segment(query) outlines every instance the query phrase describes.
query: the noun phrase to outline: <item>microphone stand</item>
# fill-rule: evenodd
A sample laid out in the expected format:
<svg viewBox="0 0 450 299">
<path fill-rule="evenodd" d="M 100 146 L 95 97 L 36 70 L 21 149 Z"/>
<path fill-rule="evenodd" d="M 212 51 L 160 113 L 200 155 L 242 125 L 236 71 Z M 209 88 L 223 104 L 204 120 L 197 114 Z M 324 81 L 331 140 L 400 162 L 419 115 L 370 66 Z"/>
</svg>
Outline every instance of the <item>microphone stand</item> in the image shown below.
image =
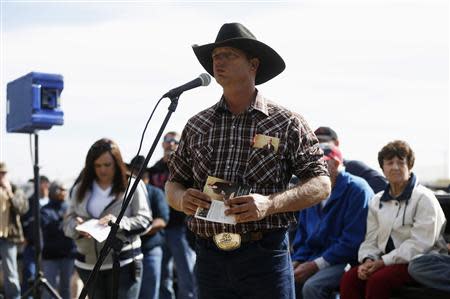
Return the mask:
<svg viewBox="0 0 450 299">
<path fill-rule="evenodd" d="M 168 95 L 168 96 L 172 103 L 169 105 L 167 114 L 142 165 L 132 186 L 128 193 L 128 194 L 122 205 L 121 210 L 115 222 L 110 221 L 111 230 L 100 253 L 99 257 L 91 273 L 78 298 L 81 299 L 85 299 L 89 289 L 92 288 L 100 268 L 111 249 L 113 249 L 115 258 L 118 258 L 120 252 L 123 245 L 123 241 L 116 237 L 118 231 L 120 222 L 129 204 L 149 161 L 152 156 L 166 126 L 173 112 L 175 112 L 178 104 L 178 101 L 180 94 Z M 113 280 L 116 280 L 113 285 L 112 299 L 118 299 L 118 289 L 119 287 L 117 283 L 119 273 L 113 273 Z M 95 299 L 94 297 L 89 299 Z M 118 262 L 116 259 L 115 263 Z"/>
</svg>

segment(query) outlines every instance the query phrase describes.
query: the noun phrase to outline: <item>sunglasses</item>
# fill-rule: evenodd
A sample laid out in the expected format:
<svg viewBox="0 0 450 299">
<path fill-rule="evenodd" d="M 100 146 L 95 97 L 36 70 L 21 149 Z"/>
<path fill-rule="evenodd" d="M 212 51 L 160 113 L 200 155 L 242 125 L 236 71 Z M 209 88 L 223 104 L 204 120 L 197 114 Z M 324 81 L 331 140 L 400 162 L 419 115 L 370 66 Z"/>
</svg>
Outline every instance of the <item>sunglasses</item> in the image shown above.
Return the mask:
<svg viewBox="0 0 450 299">
<path fill-rule="evenodd" d="M 173 142 L 175 144 L 179 144 L 179 140 L 176 139 L 172 137 L 166 137 L 165 139 L 164 137 L 164 142 L 167 143 L 171 143 Z"/>
</svg>

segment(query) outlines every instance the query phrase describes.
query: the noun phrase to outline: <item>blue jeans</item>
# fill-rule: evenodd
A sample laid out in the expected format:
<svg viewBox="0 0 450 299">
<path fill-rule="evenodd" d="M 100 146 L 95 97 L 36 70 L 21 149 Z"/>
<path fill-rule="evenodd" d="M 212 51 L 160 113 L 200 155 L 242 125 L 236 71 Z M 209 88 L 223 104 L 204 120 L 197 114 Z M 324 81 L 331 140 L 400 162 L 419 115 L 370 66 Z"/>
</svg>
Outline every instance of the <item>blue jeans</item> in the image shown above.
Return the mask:
<svg viewBox="0 0 450 299">
<path fill-rule="evenodd" d="M 347 264 L 339 264 L 330 266 L 318 271 L 314 275 L 307 279 L 304 284 L 296 284 L 296 298 L 299 299 L 303 298 L 306 299 L 327 299 L 331 298 L 332 294 L 339 289 L 340 281 L 344 273 L 344 269 Z"/>
<path fill-rule="evenodd" d="M 408 268 L 408 272 L 415 280 L 428 287 L 436 289 L 447 292 L 450 292 L 450 256 L 442 254 L 426 254 L 421 256 L 410 261 Z"/>
<path fill-rule="evenodd" d="M 26 245 L 23 251 L 22 256 L 22 295 L 32 286 L 29 282 L 30 279 L 34 279 L 36 276 L 35 250 L 34 246 L 28 245 Z M 32 293 L 31 294 L 27 299 L 31 299 Z"/>
<path fill-rule="evenodd" d="M 143 271 L 142 282 L 139 297 L 141 299 L 158 299 L 159 295 L 160 282 L 161 278 L 162 247 L 159 246 L 147 251 L 142 250 L 144 255 L 143 262 Z"/>
<path fill-rule="evenodd" d="M 142 261 L 135 261 L 120 268 L 119 274 L 118 293 L 118 298 L 123 299 L 138 299 L 141 284 L 142 274 Z M 91 285 L 91 288 L 88 293 L 88 298 L 101 299 L 108 299 L 112 298 L 113 282 L 113 271 L 112 270 L 107 270 L 99 271 L 95 283 Z M 78 268 L 75 268 L 84 284 L 87 282 L 91 271 Z"/>
<path fill-rule="evenodd" d="M 59 295 L 64 299 L 71 299 L 70 289 L 70 285 L 71 277 L 73 273 L 74 269 L 74 259 L 70 258 L 62 258 L 60 259 L 44 259 L 42 262 L 43 273 L 48 282 L 54 289 L 58 291 Z M 46 290 L 43 294 L 43 299 L 49 299 L 53 298 Z"/>
<path fill-rule="evenodd" d="M 218 249 L 211 239 L 196 238 L 197 254 L 196 277 L 197 278 L 199 299 L 239 299 L 243 298 L 250 299 L 291 299 L 295 299 L 293 270 L 289 252 L 288 236 L 285 230 L 278 230 L 264 234 L 263 240 L 247 243 L 243 243 L 240 248 L 229 252 Z"/>
<path fill-rule="evenodd" d="M 17 261 L 17 245 L 11 242 L 4 238 L 0 238 L 0 254 L 2 261 L 2 265 L 4 284 L 3 282 L 6 299 L 7 298 L 17 299 L 20 298 L 20 285 L 18 272 Z"/>
<path fill-rule="evenodd" d="M 161 279 L 160 294 L 160 299 L 174 299 L 175 297 L 173 286 L 173 263 L 175 263 L 177 278 L 177 299 L 188 299 L 197 298 L 196 291 L 196 284 L 194 274 L 195 258 L 195 253 L 189 246 L 186 236 L 186 226 L 182 226 L 178 227 L 165 228 L 165 244 L 163 247 L 163 255 Z"/>
</svg>

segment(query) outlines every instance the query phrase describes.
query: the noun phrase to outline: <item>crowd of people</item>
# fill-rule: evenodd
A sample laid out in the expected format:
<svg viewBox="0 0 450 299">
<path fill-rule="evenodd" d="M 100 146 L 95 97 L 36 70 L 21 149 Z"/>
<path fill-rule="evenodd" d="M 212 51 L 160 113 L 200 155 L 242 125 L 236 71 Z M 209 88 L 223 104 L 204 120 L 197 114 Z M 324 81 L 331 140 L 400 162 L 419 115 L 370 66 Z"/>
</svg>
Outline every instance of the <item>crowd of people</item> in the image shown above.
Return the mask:
<svg viewBox="0 0 450 299">
<path fill-rule="evenodd" d="M 118 298 L 196 298 L 194 276 L 195 252 L 189 243 L 184 220 L 184 214 L 170 210 L 164 195 L 164 184 L 168 177 L 167 158 L 176 148 L 179 142 L 179 133 L 168 131 L 163 140 L 164 157 L 152 167 L 146 169 L 120 224 L 117 238 L 124 242 L 118 258 L 118 282 L 114 282 L 114 256 L 110 253 L 103 263 L 95 282 L 88 292 L 89 298 L 112 298 L 113 283 L 118 285 Z M 39 177 L 39 187 L 40 237 L 43 276 L 63 299 L 70 299 L 77 295 L 77 289 L 70 288 L 74 274 L 85 284 L 98 258 L 99 253 L 105 242 L 99 242 L 88 233 L 76 229 L 79 225 L 92 219 L 98 219 L 98 224 L 106 226 L 111 221 L 115 221 L 121 209 L 129 178 L 131 186 L 144 161 L 144 156 L 136 156 L 128 164 L 123 161 L 119 146 L 112 140 L 103 137 L 92 145 L 87 154 L 84 167 L 73 186 L 69 187 L 59 180 L 50 181 L 45 175 Z M 23 191 L 10 184 L 7 175 L 7 167 L 5 163 L 0 163 L 1 186 L 1 220 L 3 232 L 0 236 L 4 282 L 3 289 L 6 298 L 18 298 L 27 293 L 31 299 L 34 293 L 29 291 L 36 276 L 36 250 L 35 246 L 33 202 L 36 198 L 35 193 L 27 199 Z M 44 298 L 52 298 L 52 294 L 42 287 L 41 291 Z M 21 270 L 16 263 L 19 250 L 21 257 Z M 174 268 L 176 268 L 176 280 L 177 288 L 174 288 Z"/>
<path fill-rule="evenodd" d="M 256 87 L 280 74 L 286 65 L 278 52 L 259 40 L 241 23 L 229 23 L 222 26 L 214 43 L 192 47 L 199 61 L 224 90 L 217 104 L 191 117 L 181 135 L 174 131 L 164 134 L 162 145 L 165 154 L 154 166 L 146 168 L 144 156 L 137 156 L 125 164 L 117 142 L 106 138 L 99 139 L 89 148 L 82 171 L 72 187 L 41 175 L 39 193 L 27 199 L 23 191 L 9 183 L 6 163 L 0 163 L 0 245 L 6 298 L 18 298 L 27 291 L 36 275 L 36 238 L 34 231 L 33 201 L 39 200 L 42 252 L 43 275 L 64 299 L 72 298 L 70 283 L 73 274 L 77 273 L 83 283 L 87 282 L 105 242 L 79 227 L 93 221 L 99 226 L 118 225 L 117 236 L 122 246 L 108 254 L 88 292 L 89 298 L 112 298 L 116 291 L 119 298 L 140 299 L 224 298 L 329 299 L 338 291 L 342 299 L 365 298 L 389 299 L 393 290 L 408 284 L 419 284 L 450 293 L 450 259 L 444 233 L 446 218 L 434 193 L 421 184 L 413 169 L 415 161 L 414 151 L 407 142 L 399 140 L 389 142 L 379 150 L 378 161 L 382 174 L 360 161 L 344 159 L 337 133 L 329 127 L 321 127 L 313 131 L 303 117 L 264 97 Z M 203 191 L 210 177 L 251 192 L 226 197 L 220 205 Z M 235 222 L 209 221 L 195 216 L 198 208 L 218 211 Z M 143 174 L 119 224 L 115 224 L 128 187 L 134 184 L 138 173 Z M 16 259 L 19 246 L 22 250 L 21 286 Z M 44 296 L 51 299 L 51 294 L 44 290 Z"/>
</svg>

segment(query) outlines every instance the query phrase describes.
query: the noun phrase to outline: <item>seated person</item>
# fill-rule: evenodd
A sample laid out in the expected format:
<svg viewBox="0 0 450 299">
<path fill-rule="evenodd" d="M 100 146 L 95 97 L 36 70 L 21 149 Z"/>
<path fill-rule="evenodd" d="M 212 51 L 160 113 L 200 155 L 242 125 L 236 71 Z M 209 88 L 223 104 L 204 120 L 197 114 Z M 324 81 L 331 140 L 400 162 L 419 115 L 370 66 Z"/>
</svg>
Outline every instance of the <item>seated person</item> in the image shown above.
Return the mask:
<svg viewBox="0 0 450 299">
<path fill-rule="evenodd" d="M 446 251 L 446 245 L 442 234 L 445 226 L 445 217 L 437 199 L 431 190 L 419 184 L 416 177 L 412 171 L 415 159 L 413 151 L 405 141 L 393 141 L 384 146 L 378 154 L 378 162 L 389 183 L 385 191 L 378 194 L 370 201 L 366 237 L 359 250 L 358 258 L 361 265 L 354 267 L 343 275 L 340 286 L 340 298 L 345 299 L 365 298 L 370 299 L 389 299 L 392 290 L 414 280 L 408 273 L 408 263 L 417 255 L 429 252 L 441 253 Z"/>
<path fill-rule="evenodd" d="M 297 298 L 314 299 L 319 298 L 328 299 L 333 291 L 337 289 L 347 263 L 357 264 L 357 254 L 359 246 L 364 239 L 369 200 L 375 195 L 367 182 L 361 178 L 351 175 L 344 170 L 342 155 L 339 149 L 332 144 L 321 144 L 321 145 L 324 152 L 324 158 L 327 162 L 328 169 L 332 185 L 332 191 L 330 197 L 319 204 L 299 212 L 299 222 L 293 246 L 292 258 L 294 267 L 294 275 L 296 282 L 296 288 Z"/>
</svg>

